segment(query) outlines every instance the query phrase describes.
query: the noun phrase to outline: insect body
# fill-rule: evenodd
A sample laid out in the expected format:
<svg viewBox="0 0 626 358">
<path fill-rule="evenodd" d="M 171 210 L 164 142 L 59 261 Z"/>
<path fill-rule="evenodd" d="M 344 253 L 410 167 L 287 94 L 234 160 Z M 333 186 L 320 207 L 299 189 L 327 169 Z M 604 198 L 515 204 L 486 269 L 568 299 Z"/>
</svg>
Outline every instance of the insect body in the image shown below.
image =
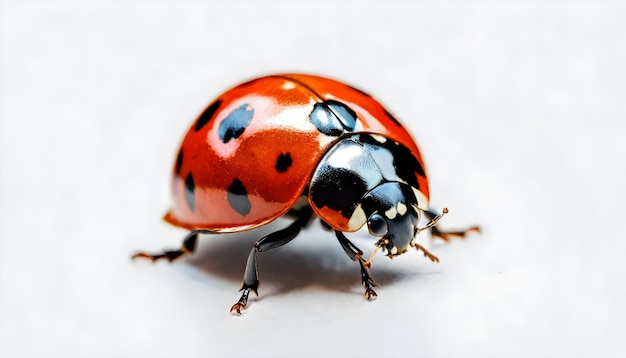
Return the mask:
<svg viewBox="0 0 626 358">
<path fill-rule="evenodd" d="M 132 257 L 173 260 L 194 250 L 199 233 L 224 233 L 248 230 L 264 225 L 284 215 L 296 217 L 291 225 L 258 240 L 248 256 L 241 297 L 230 310 L 237 313 L 246 307 L 250 291 L 258 292 L 257 253 L 280 247 L 293 239 L 313 216 L 318 216 L 324 225 L 333 230 L 340 244 L 349 257 L 360 264 L 366 298 L 376 298 L 375 285 L 368 272 L 371 262 L 362 257 L 362 252 L 343 233 L 356 231 L 365 225 L 376 239 L 376 246 L 392 257 L 402 254 L 412 245 L 434 261 L 438 259 L 413 240 L 421 229 L 417 226 L 423 212 L 432 220 L 425 228 L 433 227 L 433 233 L 445 239 L 451 234 L 463 236 L 466 232 L 446 233 L 437 230 L 434 224 L 440 217 L 429 211 L 428 181 L 419 149 L 406 129 L 374 99 L 361 91 L 337 81 L 311 75 L 287 74 L 259 78 L 240 85 L 222 94 L 203 111 L 189 129 L 177 154 L 172 176 L 173 207 L 165 216 L 166 222 L 190 230 L 180 250 L 168 251 L 155 255 L 139 253 Z"/>
</svg>

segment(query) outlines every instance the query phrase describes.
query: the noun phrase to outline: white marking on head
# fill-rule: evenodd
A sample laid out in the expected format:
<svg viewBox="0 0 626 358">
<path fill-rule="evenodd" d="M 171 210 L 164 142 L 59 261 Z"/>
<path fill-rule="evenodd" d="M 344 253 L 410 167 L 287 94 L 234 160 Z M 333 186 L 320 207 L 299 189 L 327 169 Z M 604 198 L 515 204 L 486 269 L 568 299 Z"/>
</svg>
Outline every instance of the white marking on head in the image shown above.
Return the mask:
<svg viewBox="0 0 626 358">
<path fill-rule="evenodd" d="M 355 209 L 352 215 L 349 220 L 348 225 L 348 230 L 355 231 L 359 229 L 364 225 L 366 221 L 366 217 L 364 212 L 361 206 L 361 204 L 359 204 Z"/>
<path fill-rule="evenodd" d="M 393 246 L 390 251 L 390 252 L 392 255 L 396 255 L 398 252 L 398 248 L 395 246 Z"/>
<path fill-rule="evenodd" d="M 385 215 L 388 219 L 393 220 L 397 215 L 397 211 L 395 207 L 391 207 L 390 209 L 385 212 Z"/>
<path fill-rule="evenodd" d="M 281 89 L 286 90 L 290 90 L 296 87 L 294 82 L 289 81 L 285 81 L 281 86 Z"/>
<path fill-rule="evenodd" d="M 386 142 L 387 140 L 387 138 L 381 135 L 375 134 L 370 134 L 371 137 L 381 144 Z"/>
<path fill-rule="evenodd" d="M 397 206 L 397 211 L 402 217 L 407 211 L 407 207 L 404 203 L 400 202 L 399 202 Z"/>
<path fill-rule="evenodd" d="M 414 187 L 412 187 L 412 189 L 416 199 L 417 199 L 418 207 L 423 210 L 427 210 L 429 206 L 429 201 L 427 197 L 420 191 Z"/>
</svg>

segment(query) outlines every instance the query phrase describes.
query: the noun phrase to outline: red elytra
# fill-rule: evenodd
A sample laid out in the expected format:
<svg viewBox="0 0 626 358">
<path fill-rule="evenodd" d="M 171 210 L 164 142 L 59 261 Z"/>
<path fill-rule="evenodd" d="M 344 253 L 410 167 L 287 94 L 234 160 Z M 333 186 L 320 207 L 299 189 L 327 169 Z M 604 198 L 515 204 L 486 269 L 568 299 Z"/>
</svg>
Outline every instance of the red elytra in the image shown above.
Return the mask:
<svg viewBox="0 0 626 358">
<path fill-rule="evenodd" d="M 222 94 L 204 110 L 189 129 L 182 142 L 174 168 L 172 188 L 173 206 L 164 219 L 171 224 L 188 229 L 205 229 L 216 232 L 234 232 L 256 228 L 274 220 L 287 212 L 304 193 L 313 171 L 322 156 L 340 137 L 323 134 L 310 122 L 309 117 L 315 104 L 321 101 L 333 100 L 343 103 L 357 114 L 360 124 L 352 133 L 373 133 L 383 135 L 406 146 L 423 167 L 423 161 L 415 142 L 407 131 L 383 106 L 370 96 L 359 90 L 337 81 L 317 76 L 298 74 L 286 74 L 262 77 L 235 87 Z M 345 217 L 329 208 L 313 207 L 314 211 L 334 228 L 343 231 L 352 231 Z M 429 199 L 428 182 L 425 175 L 418 175 L 419 188 L 425 199 Z M 236 112 L 236 119 L 244 118 L 245 123 L 228 127 L 222 123 Z M 283 172 L 277 171 L 280 158 L 289 165 Z"/>
</svg>

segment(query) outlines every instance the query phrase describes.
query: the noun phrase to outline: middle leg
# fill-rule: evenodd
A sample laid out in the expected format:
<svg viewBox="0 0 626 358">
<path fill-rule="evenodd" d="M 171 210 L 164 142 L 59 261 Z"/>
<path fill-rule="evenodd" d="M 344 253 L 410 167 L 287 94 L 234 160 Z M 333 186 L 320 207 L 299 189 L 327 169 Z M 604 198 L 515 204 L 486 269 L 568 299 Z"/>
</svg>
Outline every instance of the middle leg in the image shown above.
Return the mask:
<svg viewBox="0 0 626 358">
<path fill-rule="evenodd" d="M 271 250 L 287 244 L 297 236 L 303 227 L 307 225 L 313 213 L 311 206 L 306 206 L 298 211 L 298 216 L 296 220 L 286 228 L 267 235 L 256 242 L 249 254 L 247 261 L 242 288 L 240 290 L 242 294 L 238 302 L 233 305 L 230 310 L 231 313 L 241 314 L 241 310 L 246 308 L 250 292 L 253 291 L 258 297 L 258 288 L 259 284 L 257 262 L 257 253 Z"/>
<path fill-rule="evenodd" d="M 370 275 L 368 270 L 371 266 L 371 262 L 362 258 L 363 252 L 346 237 L 341 231 L 335 230 L 335 234 L 344 251 L 351 260 L 360 262 L 361 276 L 362 283 L 365 289 L 365 297 L 369 300 L 376 298 L 377 294 L 373 288 L 377 286 Z"/>
</svg>

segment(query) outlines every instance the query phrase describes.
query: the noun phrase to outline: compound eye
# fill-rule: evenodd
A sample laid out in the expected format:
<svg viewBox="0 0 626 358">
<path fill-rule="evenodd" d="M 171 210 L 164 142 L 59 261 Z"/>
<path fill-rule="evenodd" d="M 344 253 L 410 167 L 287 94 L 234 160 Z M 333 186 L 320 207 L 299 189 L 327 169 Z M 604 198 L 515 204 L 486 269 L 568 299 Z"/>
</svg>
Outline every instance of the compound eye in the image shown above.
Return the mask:
<svg viewBox="0 0 626 358">
<path fill-rule="evenodd" d="M 370 234 L 381 237 L 387 234 L 388 230 L 388 226 L 387 222 L 385 218 L 378 214 L 374 214 L 369 217 L 367 224 Z"/>
</svg>

